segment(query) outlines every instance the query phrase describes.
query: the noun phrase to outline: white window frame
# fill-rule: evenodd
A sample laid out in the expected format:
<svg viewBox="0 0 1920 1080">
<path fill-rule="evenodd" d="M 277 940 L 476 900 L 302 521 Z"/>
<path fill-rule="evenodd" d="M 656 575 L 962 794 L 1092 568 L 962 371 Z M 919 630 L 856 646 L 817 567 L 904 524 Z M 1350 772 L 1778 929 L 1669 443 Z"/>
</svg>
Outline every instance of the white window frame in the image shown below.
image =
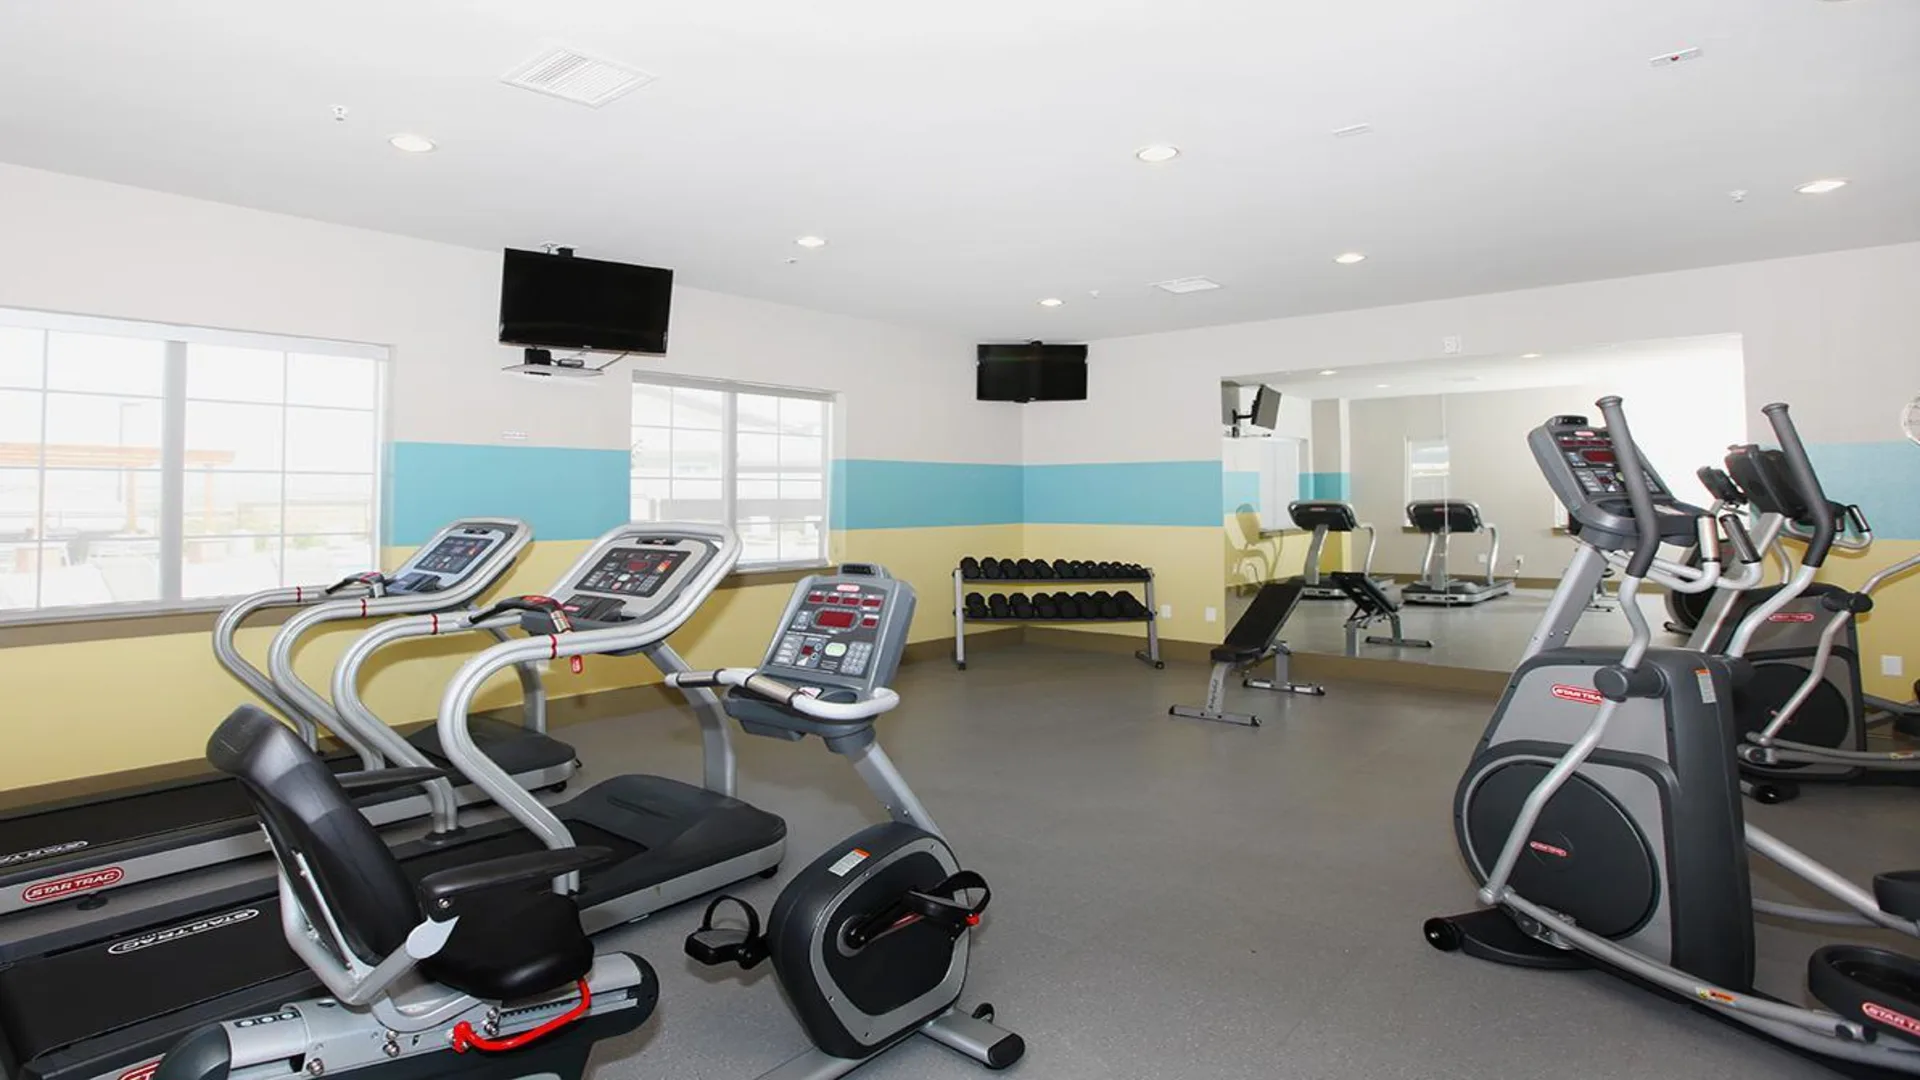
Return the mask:
<svg viewBox="0 0 1920 1080">
<path fill-rule="evenodd" d="M 831 391 L 731 380 L 637 371 L 632 375 L 632 384 L 719 392 L 722 396 L 721 428 L 722 466 L 720 481 L 723 520 L 729 528 L 739 531 L 737 506 L 738 460 L 737 395 L 744 394 L 819 401 L 826 405 L 826 420 L 822 430 L 822 452 L 821 467 L 823 507 L 819 556 L 807 559 L 750 561 L 743 558 L 738 568 L 745 571 L 774 571 L 831 567 L 831 534 L 834 528 L 833 453 L 839 406 L 838 395 Z M 629 404 L 629 432 L 643 426 L 636 422 Z M 629 506 L 632 502 L 633 466 L 629 465 Z"/>
<path fill-rule="evenodd" d="M 192 345 L 222 346 L 292 353 L 362 358 L 375 361 L 376 382 L 373 406 L 374 450 L 370 511 L 372 557 L 378 560 L 382 548 L 385 471 L 380 465 L 387 427 L 388 348 L 374 344 L 5 307 L 0 307 L 0 326 L 162 342 L 167 345 L 160 400 L 162 412 L 159 528 L 159 600 L 0 610 L 0 626 L 37 625 L 220 611 L 244 594 L 184 597 L 182 584 L 186 543 L 186 408 L 189 401 L 218 401 L 187 394 L 187 346 Z M 40 465 L 43 510 L 45 495 L 45 412 L 47 393 L 111 393 L 107 392 L 53 390 L 46 385 L 43 354 L 41 457 Z M 284 470 L 284 445 L 281 477 L 300 474 Z M 329 406 L 309 406 L 293 403 L 293 407 L 333 408 Z"/>
</svg>

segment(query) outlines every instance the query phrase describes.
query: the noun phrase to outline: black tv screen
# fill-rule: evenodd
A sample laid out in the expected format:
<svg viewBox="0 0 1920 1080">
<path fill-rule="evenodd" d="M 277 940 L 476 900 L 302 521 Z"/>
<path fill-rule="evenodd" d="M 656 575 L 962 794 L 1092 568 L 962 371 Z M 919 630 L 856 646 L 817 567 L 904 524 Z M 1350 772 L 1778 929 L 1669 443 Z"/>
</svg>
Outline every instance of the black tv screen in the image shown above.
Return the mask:
<svg viewBox="0 0 1920 1080">
<path fill-rule="evenodd" d="M 1087 396 L 1087 347 L 1083 345 L 1048 345 L 1036 343 L 1014 345 L 979 345 L 977 352 L 977 396 L 979 400 L 1024 402 L 1048 400 L 1085 400 Z"/>
<path fill-rule="evenodd" d="M 575 348 L 662 354 L 666 353 L 673 277 L 672 270 L 507 248 L 504 255 L 500 308 L 500 342 L 525 346 Z"/>
<path fill-rule="evenodd" d="M 1268 430 L 1276 429 L 1279 421 L 1281 394 L 1272 387 L 1263 384 L 1258 387 L 1252 406 L 1251 425 Z"/>
</svg>

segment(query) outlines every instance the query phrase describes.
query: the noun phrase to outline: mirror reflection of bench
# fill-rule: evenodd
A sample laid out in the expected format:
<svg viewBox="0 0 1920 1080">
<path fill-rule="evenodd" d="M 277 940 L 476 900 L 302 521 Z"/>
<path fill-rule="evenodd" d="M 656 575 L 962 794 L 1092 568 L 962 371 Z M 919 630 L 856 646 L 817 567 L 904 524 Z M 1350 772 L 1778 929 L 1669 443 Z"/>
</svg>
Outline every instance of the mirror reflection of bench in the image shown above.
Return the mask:
<svg viewBox="0 0 1920 1080">
<path fill-rule="evenodd" d="M 1255 714 L 1224 711 L 1227 679 L 1270 657 L 1274 660 L 1271 679 L 1242 678 L 1244 688 L 1317 696 L 1326 694 L 1324 686 L 1290 682 L 1288 670 L 1291 652 L 1280 638 L 1281 630 L 1302 599 L 1303 583 L 1295 579 L 1264 584 L 1221 644 L 1210 651 L 1213 664 L 1206 703 L 1201 707 L 1175 705 L 1169 709 L 1169 715 L 1257 727 L 1261 720 Z"/>
<path fill-rule="evenodd" d="M 1433 648 L 1432 640 L 1405 638 L 1400 615 L 1400 605 L 1362 571 L 1331 571 L 1327 576 L 1355 606 L 1344 623 L 1346 656 L 1357 656 L 1361 632 L 1383 620 L 1390 622 L 1391 635 L 1367 635 L 1364 640 L 1368 644 L 1412 648 Z"/>
</svg>

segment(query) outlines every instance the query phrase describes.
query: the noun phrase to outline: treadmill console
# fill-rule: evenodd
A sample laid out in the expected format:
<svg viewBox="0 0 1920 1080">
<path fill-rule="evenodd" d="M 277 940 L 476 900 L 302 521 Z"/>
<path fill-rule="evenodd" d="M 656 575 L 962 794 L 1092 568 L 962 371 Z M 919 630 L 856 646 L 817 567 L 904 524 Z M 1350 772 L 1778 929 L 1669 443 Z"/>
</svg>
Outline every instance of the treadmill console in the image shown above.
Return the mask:
<svg viewBox="0 0 1920 1080">
<path fill-rule="evenodd" d="M 589 626 L 647 619 L 676 600 L 705 566 L 718 556 L 719 548 L 711 539 L 645 532 L 643 525 L 620 530 L 601 539 L 554 587 L 551 594 L 571 621 Z"/>
<path fill-rule="evenodd" d="M 1605 428 L 1590 425 L 1583 416 L 1556 416 L 1529 434 L 1529 445 L 1552 490 L 1569 512 L 1570 529 L 1585 541 L 1602 550 L 1626 550 L 1638 544 L 1638 533 L 1612 435 Z M 1661 521 L 1662 539 L 1688 545 L 1696 539 L 1695 520 L 1706 511 L 1679 502 L 1642 454 L 1642 469 Z"/>
<path fill-rule="evenodd" d="M 508 542 L 513 530 L 506 525 L 482 522 L 462 521 L 444 528 L 419 549 L 389 577 L 387 595 L 427 594 L 444 591 L 462 583 L 486 561 L 485 557 Z"/>
</svg>

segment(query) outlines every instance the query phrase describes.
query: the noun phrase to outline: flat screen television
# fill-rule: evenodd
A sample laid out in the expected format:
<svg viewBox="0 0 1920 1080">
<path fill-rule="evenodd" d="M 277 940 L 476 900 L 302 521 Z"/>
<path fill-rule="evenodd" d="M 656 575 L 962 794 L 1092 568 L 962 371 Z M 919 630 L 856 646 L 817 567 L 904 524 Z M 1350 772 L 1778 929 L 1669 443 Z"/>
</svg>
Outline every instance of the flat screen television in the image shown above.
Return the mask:
<svg viewBox="0 0 1920 1080">
<path fill-rule="evenodd" d="M 976 395 L 979 400 L 1024 402 L 1054 400 L 1085 400 L 1087 396 L 1087 345 L 1050 345 L 1034 342 L 1025 344 L 1002 345 L 982 344 L 977 349 Z"/>
<path fill-rule="evenodd" d="M 1270 386 L 1262 384 L 1258 388 L 1253 402 L 1250 423 L 1254 426 L 1268 430 L 1277 428 L 1279 420 L 1281 395 L 1279 391 Z"/>
<path fill-rule="evenodd" d="M 666 353 L 673 274 L 672 270 L 582 258 L 577 256 L 507 249 L 504 256 L 501 291 L 499 340 L 503 343 L 546 348 L 573 348 L 660 354 Z"/>
</svg>

